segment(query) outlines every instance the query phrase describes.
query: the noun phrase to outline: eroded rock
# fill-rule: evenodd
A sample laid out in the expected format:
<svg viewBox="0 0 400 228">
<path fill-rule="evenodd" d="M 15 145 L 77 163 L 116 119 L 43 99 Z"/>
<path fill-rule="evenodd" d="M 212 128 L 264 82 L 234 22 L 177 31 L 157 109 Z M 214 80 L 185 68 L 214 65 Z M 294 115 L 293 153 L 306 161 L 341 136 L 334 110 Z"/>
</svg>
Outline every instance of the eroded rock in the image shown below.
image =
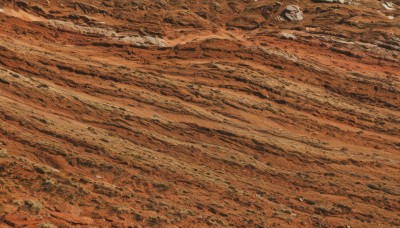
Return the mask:
<svg viewBox="0 0 400 228">
<path fill-rule="evenodd" d="M 288 5 L 283 11 L 281 15 L 287 20 L 289 21 L 298 22 L 302 21 L 304 18 L 303 12 L 299 6 L 295 5 Z"/>
<path fill-rule="evenodd" d="M 353 1 L 351 0 L 313 0 L 313 2 L 324 3 L 336 3 L 345 4 L 349 4 Z"/>
</svg>

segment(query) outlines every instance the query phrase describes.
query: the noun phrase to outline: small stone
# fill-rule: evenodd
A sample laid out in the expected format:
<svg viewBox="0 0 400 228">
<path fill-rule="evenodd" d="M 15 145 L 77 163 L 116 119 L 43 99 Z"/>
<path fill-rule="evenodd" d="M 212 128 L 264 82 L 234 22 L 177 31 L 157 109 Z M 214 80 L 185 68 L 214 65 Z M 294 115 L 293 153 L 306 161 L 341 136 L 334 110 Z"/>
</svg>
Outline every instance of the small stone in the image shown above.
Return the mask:
<svg viewBox="0 0 400 228">
<path fill-rule="evenodd" d="M 44 168 L 40 167 L 36 166 L 38 167 L 35 167 L 35 169 L 38 173 L 43 174 L 47 173 L 46 172 Z"/>
<path fill-rule="evenodd" d="M 297 38 L 294 34 L 285 32 L 279 32 L 277 36 L 282 39 L 294 40 L 298 39 Z"/>
<path fill-rule="evenodd" d="M 351 4 L 352 0 L 313 0 L 314 2 L 323 3 L 334 3 L 347 4 Z"/>
<path fill-rule="evenodd" d="M 7 158 L 8 157 L 8 153 L 7 149 L 0 149 L 0 158 Z"/>
<path fill-rule="evenodd" d="M 31 200 L 27 200 L 23 203 L 25 203 L 31 212 L 32 211 L 34 213 L 39 213 L 39 212 L 43 207 L 41 203 Z"/>
<path fill-rule="evenodd" d="M 47 224 L 41 224 L 37 227 L 42 228 L 55 228 L 58 226 L 54 226 L 56 225 L 45 223 Z"/>
<path fill-rule="evenodd" d="M 388 10 L 392 10 L 390 11 L 395 10 L 395 6 L 394 3 L 390 2 L 385 2 L 382 4 L 385 9 Z"/>
</svg>

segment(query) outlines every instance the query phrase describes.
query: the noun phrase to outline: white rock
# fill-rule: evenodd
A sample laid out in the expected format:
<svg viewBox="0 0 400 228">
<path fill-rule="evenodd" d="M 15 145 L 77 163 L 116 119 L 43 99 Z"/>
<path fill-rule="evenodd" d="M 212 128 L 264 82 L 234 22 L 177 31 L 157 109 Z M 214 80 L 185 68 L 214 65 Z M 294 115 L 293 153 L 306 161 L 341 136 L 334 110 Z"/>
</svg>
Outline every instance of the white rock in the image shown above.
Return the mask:
<svg viewBox="0 0 400 228">
<path fill-rule="evenodd" d="M 297 38 L 294 34 L 286 32 L 280 32 L 279 34 L 278 32 L 278 37 L 283 39 L 296 40 Z"/>
<path fill-rule="evenodd" d="M 388 10 L 395 10 L 395 4 L 391 2 L 386 2 L 382 4 L 385 9 Z"/>
</svg>

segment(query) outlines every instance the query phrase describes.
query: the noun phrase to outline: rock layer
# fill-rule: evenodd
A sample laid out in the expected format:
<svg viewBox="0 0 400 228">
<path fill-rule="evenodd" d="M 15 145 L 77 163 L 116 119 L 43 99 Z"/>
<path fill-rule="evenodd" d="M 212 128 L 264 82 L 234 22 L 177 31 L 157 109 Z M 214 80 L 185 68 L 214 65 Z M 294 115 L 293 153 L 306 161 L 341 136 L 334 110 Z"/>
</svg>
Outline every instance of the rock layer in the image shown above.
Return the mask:
<svg viewBox="0 0 400 228">
<path fill-rule="evenodd" d="M 0 176 L 0 224 L 12 227 L 34 226 L 85 227 L 171 226 L 296 227 L 400 227 L 400 151 L 399 69 L 400 23 L 398 10 L 386 10 L 380 1 L 354 1 L 349 4 L 315 2 L 310 0 L 279 3 L 272 1 L 208 1 L 204 0 L 170 1 L 79 0 L 0 1 Z M 304 20 L 296 22 L 287 21 L 280 15 L 289 4 L 302 8 Z"/>
</svg>

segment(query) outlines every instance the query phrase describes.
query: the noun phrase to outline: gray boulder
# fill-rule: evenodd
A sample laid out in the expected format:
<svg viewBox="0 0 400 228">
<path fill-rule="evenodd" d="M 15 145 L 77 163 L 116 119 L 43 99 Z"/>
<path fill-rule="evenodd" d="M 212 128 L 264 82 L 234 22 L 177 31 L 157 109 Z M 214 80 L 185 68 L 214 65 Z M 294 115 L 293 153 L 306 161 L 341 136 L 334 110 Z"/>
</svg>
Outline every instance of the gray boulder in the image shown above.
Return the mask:
<svg viewBox="0 0 400 228">
<path fill-rule="evenodd" d="M 283 10 L 281 15 L 287 20 L 290 21 L 298 22 L 303 20 L 304 18 L 303 12 L 302 11 L 300 7 L 296 5 L 289 5 Z"/>
</svg>

